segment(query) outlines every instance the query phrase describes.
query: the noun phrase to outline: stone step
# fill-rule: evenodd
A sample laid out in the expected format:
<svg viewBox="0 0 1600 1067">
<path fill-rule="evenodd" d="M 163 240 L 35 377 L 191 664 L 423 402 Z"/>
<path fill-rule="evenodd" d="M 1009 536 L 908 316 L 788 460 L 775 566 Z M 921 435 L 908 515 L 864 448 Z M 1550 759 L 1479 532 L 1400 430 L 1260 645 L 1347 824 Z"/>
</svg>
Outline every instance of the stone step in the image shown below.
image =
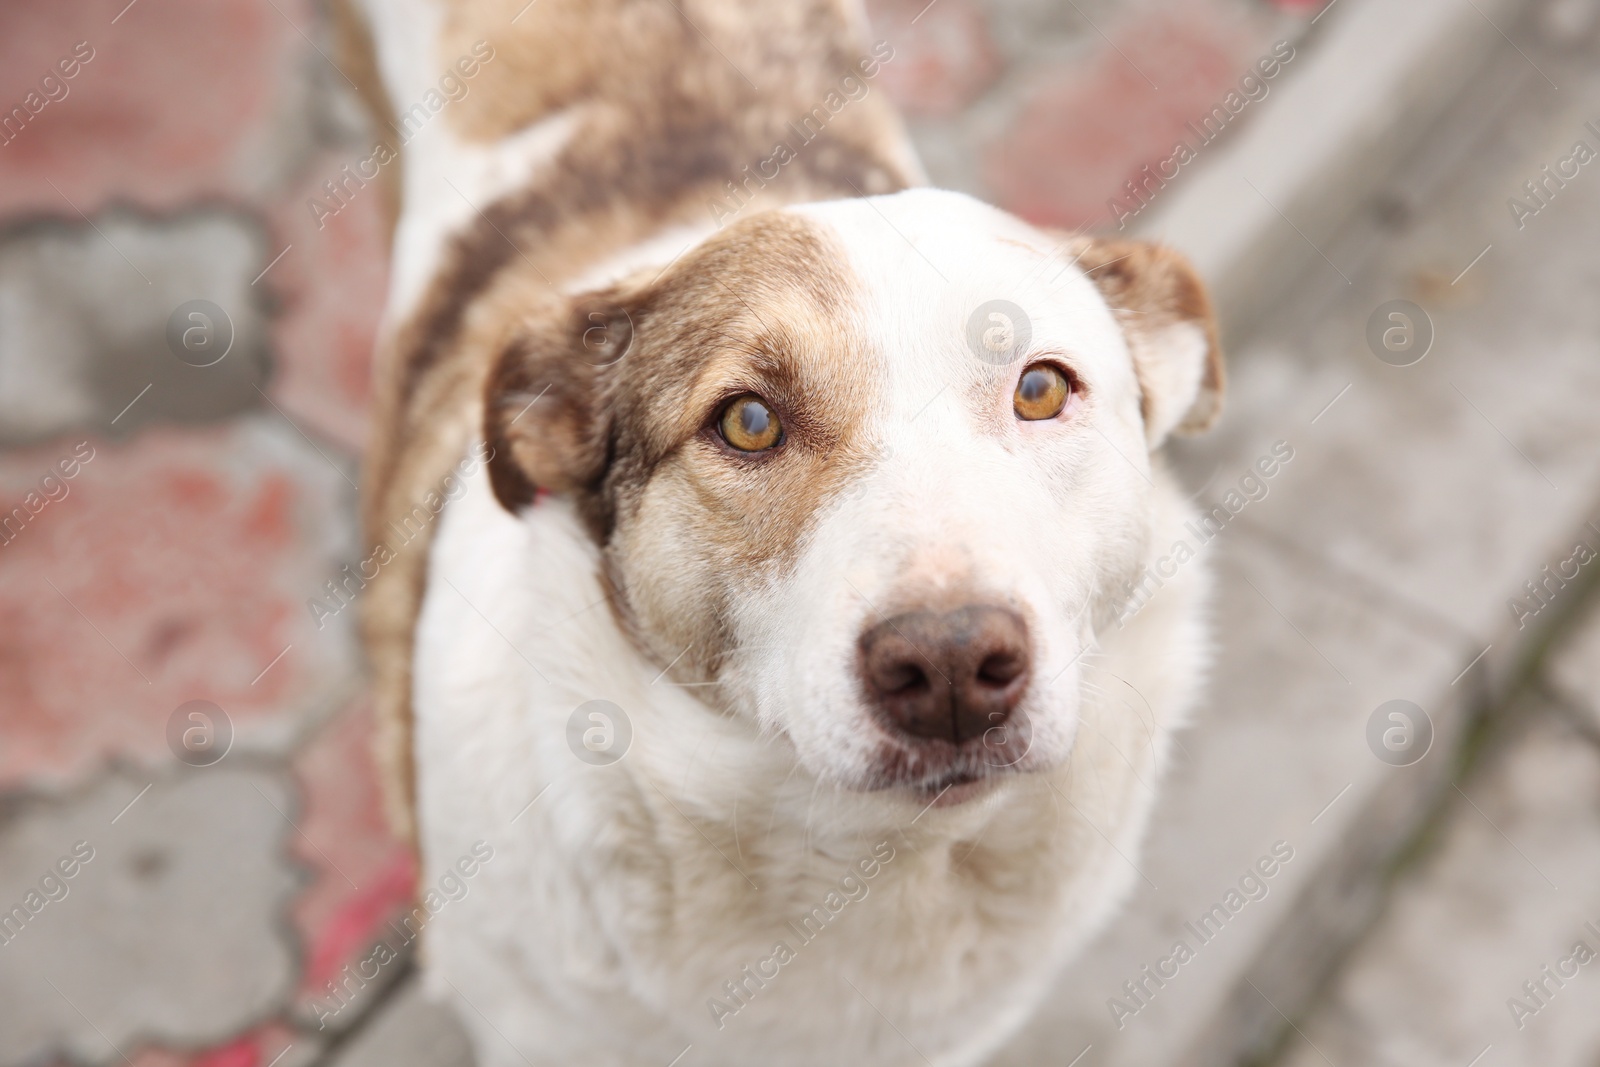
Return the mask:
<svg viewBox="0 0 1600 1067">
<path fill-rule="evenodd" d="M 1318 1006 L 1286 1041 L 1283 1067 L 1312 1067 L 1330 1062 L 1380 1067 L 1526 1067 L 1595 1062 L 1600 1055 L 1600 840 L 1600 749 L 1582 739 L 1571 724 L 1535 705 L 1523 710 L 1540 717 L 1489 759 L 1481 774 L 1464 783 L 1443 826 L 1399 884 L 1379 921 L 1364 937 Z"/>
</svg>

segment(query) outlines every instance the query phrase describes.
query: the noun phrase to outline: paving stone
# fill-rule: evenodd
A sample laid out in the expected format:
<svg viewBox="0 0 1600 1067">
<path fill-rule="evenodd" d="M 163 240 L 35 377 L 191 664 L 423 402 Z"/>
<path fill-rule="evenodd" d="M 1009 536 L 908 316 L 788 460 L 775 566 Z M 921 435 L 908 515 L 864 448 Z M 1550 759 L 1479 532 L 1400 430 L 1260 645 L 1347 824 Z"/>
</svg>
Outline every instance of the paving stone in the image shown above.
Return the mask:
<svg viewBox="0 0 1600 1067">
<path fill-rule="evenodd" d="M 71 5 L 24 3 L 0 5 L 0 109 L 9 114 L 82 41 L 94 56 L 65 84 L 66 97 L 46 104 L 1 148 L 8 178 L 0 187 L 0 213 L 45 212 L 75 220 L 77 210 L 93 215 L 108 202 L 126 200 L 149 208 L 170 209 L 203 198 L 245 194 L 259 187 L 264 149 L 272 145 L 285 88 L 293 90 L 312 21 L 309 0 L 243 0 L 223 5 L 204 0 L 89 0 Z"/>
<path fill-rule="evenodd" d="M 915 18 L 913 32 L 939 17 L 948 0 L 931 5 L 900 0 L 881 0 L 867 6 L 877 35 L 885 35 L 897 45 L 897 58 L 911 59 L 898 72 L 886 66 L 883 83 L 910 114 L 909 131 L 933 183 L 996 201 L 999 193 L 989 180 L 1001 149 L 1022 154 L 1056 151 L 1047 145 L 1025 145 L 1018 139 L 997 139 L 996 132 L 1018 128 L 1024 114 L 1053 89 L 1066 93 L 1062 71 L 1110 70 L 1110 60 L 1121 63 L 1107 37 L 1123 46 L 1141 38 L 1141 26 L 1154 25 L 1191 5 L 1095 0 L 1063 4 L 1056 0 L 983 0 L 982 31 L 960 7 L 936 29 L 909 35 L 894 26 Z M 1250 37 L 1298 39 L 1309 21 L 1309 13 L 1287 7 L 1273 13 L 1254 0 L 1210 0 L 1199 9 L 1198 18 L 1214 17 L 1218 30 L 1242 26 Z M 1086 163 L 1075 157 L 1058 172 L 1031 182 L 1045 201 L 1062 193 L 1087 204 L 1087 210 L 1103 211 L 1109 193 L 1092 182 L 1086 194 L 1073 185 Z M 1109 167 L 1116 186 L 1146 162 L 1138 135 L 1150 117 L 1139 110 L 1151 101 L 1121 100 L 1109 88 L 1104 92 L 1117 112 L 1131 115 L 1136 153 Z M 912 98 L 945 93 L 959 87 L 966 101 L 957 109 L 920 110 Z M 1078 146 L 1096 159 L 1114 153 L 1113 141 L 1125 141 L 1125 131 L 1117 131 L 1114 139 Z M 952 70 L 948 87 L 925 85 L 936 71 Z M 987 73 L 989 41 L 999 63 L 992 74 Z M 1042 168 L 1024 157 L 1030 176 Z M 1186 66 L 1190 56 L 1179 56 L 1180 66 Z M 1175 97 L 1164 84 L 1162 97 Z M 1134 90 L 1150 91 L 1142 80 Z M 962 28 L 959 41 L 950 27 Z"/>
<path fill-rule="evenodd" d="M 329 1067 L 472 1067 L 475 1062 L 466 1034 L 450 1008 L 432 1000 L 423 993 L 420 981 L 411 980 L 396 994 L 330 1062 Z"/>
<path fill-rule="evenodd" d="M 60 500 L 47 502 L 0 546 L 0 691 L 4 691 L 6 727 L 0 742 L 0 788 L 62 788 L 113 758 L 155 767 L 176 763 L 167 729 L 179 706 L 196 699 L 215 702 L 235 727 L 235 751 L 285 751 L 307 729 L 348 702 L 359 678 L 352 608 L 315 618 L 307 605 L 357 552 L 351 472 L 335 467 L 277 415 L 260 415 L 208 430 L 152 430 L 120 446 L 93 438 L 76 455 L 89 457 L 70 480 L 51 478 Z M 12 508 L 44 500 L 39 481 L 75 452 L 72 438 L 0 456 L 0 496 L 7 521 L 18 523 Z"/>
<path fill-rule="evenodd" d="M 154 779 L 131 773 L 108 774 L 82 793 L 57 800 L 15 800 L 0 827 L 0 899 L 6 908 L 42 906 L 0 946 L 0 1065 L 35 1064 L 56 1052 L 80 1064 L 111 1064 L 146 1041 L 191 1048 L 216 1044 L 280 1010 L 293 987 L 295 960 L 280 923 L 297 880 L 284 852 L 293 813 L 290 789 L 279 775 L 243 764 L 186 769 Z M 70 856 L 80 863 L 56 866 Z"/>
<path fill-rule="evenodd" d="M 1172 157 L 1178 140 L 1196 140 L 1185 125 L 1200 120 L 1237 87 L 1243 73 L 1270 44 L 1262 29 L 1241 18 L 1238 9 L 1216 1 L 1197 5 L 1163 5 L 1122 20 L 1110 46 L 1076 68 L 1054 68 L 1034 86 L 1010 128 L 982 150 L 984 180 L 1003 206 L 1041 224 L 1064 226 L 1103 226 L 1115 220 L 1107 204 L 1114 196 L 1132 200 L 1123 183 L 1142 178 L 1140 169 Z"/>
<path fill-rule="evenodd" d="M 124 211 L 107 211 L 96 221 L 27 224 L 0 237 L 0 443 L 34 440 L 80 428 L 126 433 L 155 420 L 212 420 L 261 403 L 258 388 L 267 375 L 266 292 L 250 284 L 267 263 L 263 241 L 253 225 L 239 215 L 205 209 L 170 218 L 145 217 Z"/>
<path fill-rule="evenodd" d="M 1591 0 L 1551 0 L 1540 13 L 1540 29 L 1551 42 L 1558 44 L 1575 44 L 1583 42 L 1600 21 L 1600 5 Z"/>
<path fill-rule="evenodd" d="M 1348 233 L 1354 218 L 1369 206 L 1383 180 L 1441 124 L 1441 114 L 1487 87 L 1482 76 L 1485 60 L 1506 46 L 1501 26 L 1513 33 L 1535 0 L 1418 0 L 1398 6 L 1383 0 L 1338 0 L 1308 39 L 1309 54 L 1298 60 L 1254 119 L 1195 164 L 1180 185 L 1166 190 L 1140 218 L 1139 229 L 1188 253 L 1211 283 L 1214 297 L 1230 318 L 1252 319 L 1274 308 L 1307 263 L 1324 267 L 1315 250 Z M 1447 173 L 1471 168 L 1455 152 L 1462 142 L 1434 146 Z M 1491 114 L 1509 97 L 1503 86 L 1498 94 L 1476 99 L 1480 112 Z"/>
<path fill-rule="evenodd" d="M 335 1033 L 357 1020 L 373 997 L 382 996 L 411 958 L 413 947 L 402 925 L 388 925 L 411 907 L 416 875 L 415 861 L 408 845 L 391 834 L 374 762 L 374 720 L 370 703 L 363 697 L 328 724 L 295 756 L 294 767 L 305 801 L 294 849 L 297 859 L 313 874 L 295 902 L 293 918 L 305 957 L 294 1012 L 308 1031 Z M 392 951 L 374 950 L 380 941 Z"/>
<path fill-rule="evenodd" d="M 1548 677 L 1558 696 L 1568 710 L 1578 716 L 1580 725 L 1588 723 L 1591 738 L 1600 739 L 1600 599 L 1592 595 L 1589 607 L 1575 622 L 1572 632 L 1566 635 L 1554 651 L 1548 668 Z M 1591 543 L 1600 549 L 1600 535 L 1596 535 Z M 1600 558 L 1591 563 L 1600 565 Z"/>
<path fill-rule="evenodd" d="M 891 41 L 896 51 L 892 60 L 881 68 L 880 83 L 905 115 L 918 118 L 952 116 L 971 104 L 1000 75 L 1001 59 L 989 31 L 987 13 L 976 0 L 945 0 L 931 7 L 926 0 L 877 0 L 868 6 L 873 38 Z"/>
<path fill-rule="evenodd" d="M 326 1046 L 321 1037 L 292 1029 L 278 1022 L 270 1022 L 265 1025 L 229 1039 L 219 1045 L 197 1052 L 149 1046 L 130 1054 L 131 1067 L 309 1067 L 323 1055 Z"/>
<path fill-rule="evenodd" d="M 1330 1062 L 1375 1067 L 1537 1067 L 1600 1062 L 1600 868 L 1600 752 L 1574 738 L 1570 727 L 1549 716 L 1466 784 L 1430 854 L 1397 884 L 1382 920 L 1367 934 L 1321 1005 L 1290 1039 L 1285 1067 L 1310 1067 Z M 1580 943 L 1589 963 L 1570 959 Z M 1525 983 L 1544 986 L 1530 996 Z"/>
<path fill-rule="evenodd" d="M 269 393 L 297 422 L 354 452 L 364 444 L 371 391 L 373 351 L 388 284 L 388 210 L 383 189 L 373 182 L 346 197 L 343 205 L 330 201 L 321 184 L 339 177 L 342 165 L 370 155 L 371 139 L 360 151 L 344 154 L 329 152 L 317 155 L 293 190 L 271 212 L 275 245 L 270 256 L 283 255 L 262 280 L 278 298 L 281 309 L 270 328 L 276 368 Z M 311 201 L 338 208 L 331 214 L 311 211 Z"/>
</svg>

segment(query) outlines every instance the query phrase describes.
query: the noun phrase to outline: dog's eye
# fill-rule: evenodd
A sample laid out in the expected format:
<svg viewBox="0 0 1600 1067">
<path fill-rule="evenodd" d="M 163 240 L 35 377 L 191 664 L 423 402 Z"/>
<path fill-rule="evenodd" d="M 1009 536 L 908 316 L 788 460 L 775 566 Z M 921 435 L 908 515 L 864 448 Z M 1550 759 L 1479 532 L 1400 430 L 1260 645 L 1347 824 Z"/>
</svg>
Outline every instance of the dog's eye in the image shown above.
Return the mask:
<svg viewBox="0 0 1600 1067">
<path fill-rule="evenodd" d="M 1018 382 L 1014 395 L 1014 409 L 1017 416 L 1024 421 L 1039 421 L 1053 418 L 1062 411 L 1072 393 L 1072 383 L 1061 370 L 1049 364 L 1035 364 L 1025 370 Z"/>
<path fill-rule="evenodd" d="M 784 433 L 778 417 L 761 398 L 751 393 L 736 398 L 726 407 L 719 421 L 719 433 L 731 447 L 743 452 L 758 452 L 770 449 L 780 444 Z"/>
</svg>

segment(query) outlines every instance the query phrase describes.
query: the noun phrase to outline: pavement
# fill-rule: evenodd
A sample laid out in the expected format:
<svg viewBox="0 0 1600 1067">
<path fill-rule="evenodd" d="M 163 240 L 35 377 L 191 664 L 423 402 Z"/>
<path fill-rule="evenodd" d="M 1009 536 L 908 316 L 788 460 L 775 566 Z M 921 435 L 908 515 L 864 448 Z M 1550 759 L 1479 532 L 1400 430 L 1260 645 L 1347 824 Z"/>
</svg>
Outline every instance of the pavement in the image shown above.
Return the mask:
<svg viewBox="0 0 1600 1067">
<path fill-rule="evenodd" d="M 1594 700 L 1596 678 L 1550 656 L 1579 629 L 1596 584 L 1589 553 L 1600 548 L 1600 426 L 1592 417 L 1600 370 L 1593 358 L 1594 208 L 1600 185 L 1555 182 L 1535 216 L 1512 208 L 1531 180 L 1572 152 L 1594 115 L 1595 8 L 1554 19 L 1552 5 L 1528 4 L 1504 18 L 1501 45 L 1462 75 L 1452 103 L 1413 136 L 1411 150 L 1332 235 L 1313 243 L 1287 212 L 1277 222 L 1301 250 L 1264 315 L 1235 335 L 1231 407 L 1219 432 L 1180 451 L 1203 507 L 1217 500 L 1278 439 L 1297 451 L 1260 500 L 1249 500 L 1210 546 L 1218 572 L 1220 659 L 1211 693 L 1161 797 L 1133 903 L 1067 974 L 1049 1008 L 999 1062 L 1037 1064 L 1062 1051 L 1086 1064 L 1258 1064 L 1325 1060 L 1299 1047 L 1303 1030 L 1333 1065 L 1370 1063 L 1375 1042 L 1451 1034 L 1456 1005 L 1418 993 L 1404 1011 L 1366 1016 L 1363 1036 L 1332 1037 L 1352 1016 L 1329 1007 L 1355 966 L 1389 942 L 1388 965 L 1430 951 L 1420 937 L 1398 942 L 1383 924 L 1398 900 L 1444 909 L 1413 865 L 1452 819 L 1483 820 L 1470 801 L 1516 733 L 1502 728 L 1558 683 L 1575 707 Z M 1260 900 L 1252 900 L 1163 985 L 1127 989 L 1160 960 L 1280 840 L 1295 850 Z M 1556 1056 L 1503 1037 L 1480 1063 L 1586 1063 L 1577 1037 Z M 1479 918 L 1472 933 L 1503 952 L 1529 951 L 1513 921 L 1495 934 Z M 1569 909 L 1593 914 L 1596 887 L 1571 874 Z M 1503 875 L 1514 849 L 1475 857 L 1487 883 Z M 1457 974 L 1502 973 L 1495 957 L 1449 963 Z M 1566 996 L 1593 1017 L 1596 992 L 1574 984 Z M 1498 1017 L 1522 978 L 1505 975 L 1503 998 L 1481 1009 Z M 1527 895 L 1506 905 L 1539 913 L 1549 902 Z M 1259 145 L 1262 152 L 1295 152 L 1294 141 Z M 1458 1061 L 1464 1065 L 1493 1040 L 1487 1036 Z M 1236 195 L 1254 198 L 1244 172 Z M 1566 762 L 1541 772 L 1559 782 Z"/>
<path fill-rule="evenodd" d="M 386 283 L 382 206 L 375 192 L 320 220 L 306 202 L 371 140 L 332 54 L 324 8 L 305 0 L 92 0 L 67 8 L 32 0 L 0 9 L 0 109 L 21 102 L 70 56 L 67 93 L 0 137 L 0 974 L 0 1067 L 127 1064 L 137 1067 L 453 1066 L 472 1062 L 457 1022 L 422 997 L 409 955 L 358 973 L 409 894 L 413 862 L 382 821 L 353 610 L 315 618 L 305 607 L 359 552 L 355 508 L 374 333 Z M 1210 700 L 1187 735 L 1140 864 L 1141 890 L 998 1064 L 1465 1063 L 1595 1063 L 1600 964 L 1548 980 L 1600 920 L 1600 766 L 1600 622 L 1591 567 L 1532 592 L 1600 519 L 1596 266 L 1600 173 L 1589 166 L 1519 220 L 1506 203 L 1599 121 L 1594 3 L 1484 4 L 1495 46 L 1462 59 L 1447 105 L 1327 237 L 1295 205 L 1261 217 L 1291 249 L 1275 297 L 1228 322 L 1235 349 L 1227 421 L 1177 455 L 1198 502 L 1220 503 L 1258 457 L 1284 441 L 1295 456 L 1205 549 L 1217 567 L 1219 659 Z M 904 109 L 933 177 L 1051 225 L 1115 227 L 1134 179 L 1283 40 L 1296 50 L 1273 93 L 1246 106 L 1217 154 L 1284 119 L 1260 118 L 1363 0 L 1318 3 L 874 0 L 873 31 L 897 47 L 879 82 Z M 1122 987 L 1281 842 L 1295 852 L 1251 903 L 1156 995 L 1132 999 Z M 1393 299 L 1421 308 L 1433 342 L 1419 362 L 1368 345 L 1368 320 Z M 1415 761 L 1369 742 L 1369 722 L 1394 699 L 1424 711 L 1431 742 Z"/>
</svg>

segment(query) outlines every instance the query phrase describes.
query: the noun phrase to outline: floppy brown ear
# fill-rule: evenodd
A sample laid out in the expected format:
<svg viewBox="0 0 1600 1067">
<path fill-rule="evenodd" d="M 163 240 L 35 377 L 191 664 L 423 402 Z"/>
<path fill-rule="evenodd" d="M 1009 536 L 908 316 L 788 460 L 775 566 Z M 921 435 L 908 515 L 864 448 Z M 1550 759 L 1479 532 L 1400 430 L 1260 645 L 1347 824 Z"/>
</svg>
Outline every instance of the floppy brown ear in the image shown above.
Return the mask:
<svg viewBox="0 0 1600 1067">
<path fill-rule="evenodd" d="M 602 398 L 608 379 L 633 343 L 633 317 L 614 290 L 558 300 L 550 308 L 528 316 L 509 338 L 487 377 L 483 434 L 492 451 L 488 466 L 491 485 L 500 504 L 513 513 L 532 502 L 538 490 L 579 495 L 594 490 L 605 472 L 611 427 Z"/>
<path fill-rule="evenodd" d="M 1141 406 L 1149 446 L 1156 449 L 1170 433 L 1198 433 L 1212 426 L 1220 413 L 1225 376 L 1214 315 L 1206 288 L 1188 259 L 1172 249 L 1150 243 L 1108 238 L 1078 237 L 1072 249 L 1079 265 L 1100 289 L 1123 328 L 1141 388 Z"/>
</svg>

